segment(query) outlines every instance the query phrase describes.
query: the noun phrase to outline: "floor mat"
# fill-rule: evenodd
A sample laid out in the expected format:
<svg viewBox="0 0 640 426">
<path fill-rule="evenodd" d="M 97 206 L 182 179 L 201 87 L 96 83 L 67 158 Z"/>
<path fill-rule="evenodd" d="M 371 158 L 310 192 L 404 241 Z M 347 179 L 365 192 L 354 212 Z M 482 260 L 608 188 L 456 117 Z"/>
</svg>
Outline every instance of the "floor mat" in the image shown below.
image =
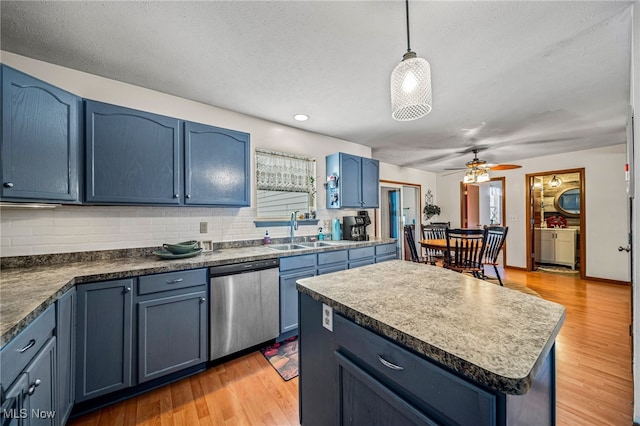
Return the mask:
<svg viewBox="0 0 640 426">
<path fill-rule="evenodd" d="M 577 269 L 571 269 L 568 267 L 559 266 L 543 265 L 539 265 L 537 269 L 541 271 L 548 272 L 566 274 L 579 274 L 579 270 Z"/>
<path fill-rule="evenodd" d="M 260 351 L 285 381 L 287 381 L 298 376 L 298 337 L 295 336 L 280 343 L 276 343 L 262 349 Z"/>
</svg>

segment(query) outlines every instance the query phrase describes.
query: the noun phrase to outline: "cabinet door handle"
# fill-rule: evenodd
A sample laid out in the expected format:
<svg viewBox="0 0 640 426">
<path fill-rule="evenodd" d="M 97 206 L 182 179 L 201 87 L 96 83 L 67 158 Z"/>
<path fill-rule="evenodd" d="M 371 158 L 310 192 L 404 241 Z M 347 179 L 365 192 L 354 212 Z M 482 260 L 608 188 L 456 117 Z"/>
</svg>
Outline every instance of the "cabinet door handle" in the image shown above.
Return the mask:
<svg viewBox="0 0 640 426">
<path fill-rule="evenodd" d="M 125 287 L 124 290 L 125 293 L 129 293 L 131 291 L 131 287 Z"/>
<path fill-rule="evenodd" d="M 183 278 L 177 278 L 179 279 L 175 279 L 166 281 L 167 284 L 175 284 L 183 281 Z"/>
<path fill-rule="evenodd" d="M 189 195 L 188 193 L 185 197 L 188 199 L 192 198 L 191 197 L 190 193 Z"/>
<path fill-rule="evenodd" d="M 204 297 L 203 296 L 200 300 L 201 304 L 202 303 L 206 302 L 206 298 Z"/>
<path fill-rule="evenodd" d="M 28 344 L 18 351 L 21 353 L 23 353 L 25 352 L 36 344 L 36 340 L 35 339 L 31 339 Z"/>
<path fill-rule="evenodd" d="M 177 193 L 175 193 L 174 196 L 174 198 L 179 198 L 179 194 Z"/>
<path fill-rule="evenodd" d="M 13 188 L 14 186 L 15 185 L 11 182 L 6 182 L 3 184 L 4 188 Z"/>
<path fill-rule="evenodd" d="M 386 360 L 380 355 L 378 353 L 378 359 L 384 366 L 389 368 L 395 370 L 399 371 L 404 370 L 404 367 L 394 364 Z"/>
<path fill-rule="evenodd" d="M 32 395 L 35 393 L 35 389 L 42 383 L 41 379 L 36 379 L 33 384 L 29 387 L 27 393 L 28 395 Z"/>
</svg>

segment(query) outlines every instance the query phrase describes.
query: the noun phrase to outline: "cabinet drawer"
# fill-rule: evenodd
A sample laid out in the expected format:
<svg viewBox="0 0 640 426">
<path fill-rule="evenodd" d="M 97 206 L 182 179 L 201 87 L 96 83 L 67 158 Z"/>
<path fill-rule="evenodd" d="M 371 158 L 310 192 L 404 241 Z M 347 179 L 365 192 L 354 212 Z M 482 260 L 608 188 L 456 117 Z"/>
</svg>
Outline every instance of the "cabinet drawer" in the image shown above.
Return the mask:
<svg viewBox="0 0 640 426">
<path fill-rule="evenodd" d="M 334 251 L 318 253 L 318 265 L 324 265 L 334 263 L 342 262 L 346 262 L 348 258 L 347 250 L 340 250 L 338 251 Z"/>
<path fill-rule="evenodd" d="M 147 294 L 173 290 L 189 287 L 204 285 L 207 283 L 207 269 L 199 269 L 197 270 L 190 270 L 144 276 L 139 277 L 138 294 L 142 295 Z"/>
<path fill-rule="evenodd" d="M 0 362 L 1 366 L 0 379 L 1 383 L 6 386 L 10 384 L 27 365 L 43 346 L 52 335 L 55 327 L 55 307 L 53 304 L 5 346 L 0 353 Z"/>
<path fill-rule="evenodd" d="M 495 424 L 496 397 L 492 394 L 393 343 L 382 337 L 361 327 L 339 315 L 334 315 L 334 334 L 340 346 L 339 352 L 346 356 L 393 388 L 399 388 L 405 396 L 412 398 L 417 406 L 442 423 L 485 425 Z"/>
<path fill-rule="evenodd" d="M 378 263 L 386 261 L 394 260 L 396 259 L 396 255 L 394 254 L 391 255 L 381 256 L 376 257 L 375 262 L 376 263 Z"/>
<path fill-rule="evenodd" d="M 361 259 L 368 257 L 373 257 L 375 254 L 375 247 L 371 246 L 370 247 L 366 247 L 351 249 L 349 251 L 349 261 Z"/>
<path fill-rule="evenodd" d="M 305 255 L 302 255 L 283 258 L 280 259 L 280 272 L 284 271 L 303 268 L 315 268 L 316 264 L 316 254 L 309 254 Z"/>
<path fill-rule="evenodd" d="M 394 244 L 385 244 L 383 245 L 379 245 L 375 247 L 375 255 L 377 256 L 381 256 L 393 254 L 395 255 L 396 253 L 396 245 Z"/>
</svg>

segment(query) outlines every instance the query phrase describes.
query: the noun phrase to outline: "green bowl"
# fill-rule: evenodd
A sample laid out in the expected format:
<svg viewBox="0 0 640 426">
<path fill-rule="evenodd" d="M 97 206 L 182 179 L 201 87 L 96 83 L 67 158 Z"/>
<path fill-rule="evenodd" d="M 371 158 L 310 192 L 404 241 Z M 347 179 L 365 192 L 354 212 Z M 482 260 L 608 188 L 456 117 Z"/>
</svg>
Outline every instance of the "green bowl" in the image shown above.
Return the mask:
<svg viewBox="0 0 640 426">
<path fill-rule="evenodd" d="M 198 242 L 193 240 L 191 241 L 187 241 L 174 244 L 163 244 L 163 248 L 170 252 L 174 254 L 183 254 L 188 253 L 193 251 L 197 248 Z"/>
</svg>

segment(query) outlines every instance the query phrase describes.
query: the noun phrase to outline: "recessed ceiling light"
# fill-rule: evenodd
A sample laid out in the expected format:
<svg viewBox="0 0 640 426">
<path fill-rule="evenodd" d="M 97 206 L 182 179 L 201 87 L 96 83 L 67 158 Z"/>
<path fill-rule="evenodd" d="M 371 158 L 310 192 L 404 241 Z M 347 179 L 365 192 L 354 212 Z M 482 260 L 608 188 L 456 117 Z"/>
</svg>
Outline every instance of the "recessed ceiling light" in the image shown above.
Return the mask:
<svg viewBox="0 0 640 426">
<path fill-rule="evenodd" d="M 298 121 L 305 121 L 309 119 L 309 116 L 305 114 L 295 114 L 293 118 Z"/>
</svg>

